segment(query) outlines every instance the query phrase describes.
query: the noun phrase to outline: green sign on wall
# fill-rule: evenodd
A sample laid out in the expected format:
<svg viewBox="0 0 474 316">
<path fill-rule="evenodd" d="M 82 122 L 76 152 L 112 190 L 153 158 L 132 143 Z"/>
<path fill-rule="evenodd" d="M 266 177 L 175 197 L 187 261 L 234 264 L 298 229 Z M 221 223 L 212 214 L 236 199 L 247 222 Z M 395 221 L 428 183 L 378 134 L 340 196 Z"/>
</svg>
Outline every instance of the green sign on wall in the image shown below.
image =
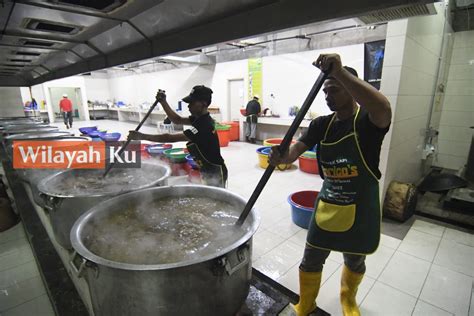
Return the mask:
<svg viewBox="0 0 474 316">
<path fill-rule="evenodd" d="M 261 101 L 262 97 L 262 58 L 253 58 L 248 60 L 248 74 L 249 78 L 248 83 L 248 95 L 249 99 L 252 99 L 254 95 L 259 95 Z"/>
</svg>

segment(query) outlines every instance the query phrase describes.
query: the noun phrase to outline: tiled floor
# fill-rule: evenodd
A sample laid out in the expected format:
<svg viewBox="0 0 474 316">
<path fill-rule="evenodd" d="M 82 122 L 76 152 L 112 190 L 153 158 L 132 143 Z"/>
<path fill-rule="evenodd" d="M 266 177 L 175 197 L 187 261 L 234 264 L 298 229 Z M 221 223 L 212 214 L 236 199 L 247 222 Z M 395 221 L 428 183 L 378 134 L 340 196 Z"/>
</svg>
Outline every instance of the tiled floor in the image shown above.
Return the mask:
<svg viewBox="0 0 474 316">
<path fill-rule="evenodd" d="M 363 315 L 453 315 L 474 316 L 474 294 L 473 289 L 474 267 L 474 235 L 419 219 L 410 227 L 403 227 L 401 237 L 409 230 L 403 240 L 383 235 L 377 253 L 367 257 L 367 272 L 358 292 L 357 297 Z M 302 190 L 319 190 L 323 181 L 318 176 L 304 173 L 294 168 L 288 171 L 275 171 L 256 204 L 261 216 L 261 225 L 254 238 L 253 266 L 292 290 L 298 293 L 298 266 L 302 256 L 307 232 L 292 223 L 287 198 L 290 193 Z M 38 315 L 53 315 L 52 310 L 23 231 L 20 225 L 0 236 L 0 315 L 6 315 Z M 264 170 L 259 168 L 255 151 L 259 146 L 233 141 L 230 146 L 222 149 L 229 171 L 229 189 L 247 198 L 251 195 Z M 319 306 L 333 315 L 342 315 L 338 296 L 342 262 L 342 254 L 332 252 L 324 267 L 322 287 L 317 301 Z M 119 123 L 112 121 L 78 122 L 75 127 L 81 126 L 98 125 L 102 128 L 122 132 L 124 136 L 127 130 L 135 128 L 135 124 Z M 145 127 L 144 132 L 154 133 L 157 128 Z M 393 231 L 394 226 L 388 228 Z"/>
<path fill-rule="evenodd" d="M 38 270 L 32 251 L 26 238 L 22 223 L 18 223 L 15 227 L 4 232 L 0 233 L 0 315 L 5 316 L 10 316 L 39 315 L 44 316 L 55 315 Z"/>
</svg>

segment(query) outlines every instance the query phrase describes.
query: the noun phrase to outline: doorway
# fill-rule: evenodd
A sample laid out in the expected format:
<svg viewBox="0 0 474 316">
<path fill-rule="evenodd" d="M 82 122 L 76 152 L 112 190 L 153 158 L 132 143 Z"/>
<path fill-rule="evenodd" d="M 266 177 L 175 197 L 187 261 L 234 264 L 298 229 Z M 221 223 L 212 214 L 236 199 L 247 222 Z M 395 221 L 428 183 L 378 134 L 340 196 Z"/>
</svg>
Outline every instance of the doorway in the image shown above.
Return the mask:
<svg viewBox="0 0 474 316">
<path fill-rule="evenodd" d="M 51 100 L 51 104 L 55 117 L 56 118 L 60 118 L 60 112 L 59 103 L 62 98 L 62 94 L 66 94 L 71 101 L 73 106 L 73 117 L 81 119 L 79 120 L 84 120 L 83 113 L 84 113 L 81 93 L 81 89 L 76 87 L 50 87 L 49 89 Z"/>
<path fill-rule="evenodd" d="M 238 121 L 241 115 L 239 110 L 245 106 L 244 101 L 244 79 L 233 79 L 228 81 L 228 105 L 229 103 L 227 114 L 227 121 Z"/>
</svg>

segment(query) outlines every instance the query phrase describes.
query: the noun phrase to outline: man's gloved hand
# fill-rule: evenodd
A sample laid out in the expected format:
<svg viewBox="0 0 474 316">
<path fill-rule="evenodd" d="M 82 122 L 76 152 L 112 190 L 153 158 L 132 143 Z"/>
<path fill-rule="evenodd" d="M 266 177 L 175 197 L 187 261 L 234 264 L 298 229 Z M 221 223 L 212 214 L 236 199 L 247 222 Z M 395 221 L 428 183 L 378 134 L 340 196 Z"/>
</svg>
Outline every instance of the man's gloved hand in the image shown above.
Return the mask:
<svg viewBox="0 0 474 316">
<path fill-rule="evenodd" d="M 142 139 L 142 135 L 141 133 L 134 130 L 129 131 L 129 134 L 127 138 L 129 140 L 140 140 Z"/>
<path fill-rule="evenodd" d="M 157 99 L 160 103 L 164 101 L 165 103 L 166 101 L 166 92 L 163 90 L 159 89 L 156 95 L 156 101 Z"/>
<path fill-rule="evenodd" d="M 272 147 L 270 152 L 269 155 L 268 160 L 269 164 L 273 165 L 274 166 L 278 166 L 279 164 L 286 163 L 287 160 L 289 155 L 289 150 L 288 150 L 282 155 L 280 152 L 280 146 L 278 145 Z"/>
<path fill-rule="evenodd" d="M 313 65 L 317 67 L 322 71 L 325 72 L 329 72 L 328 74 L 332 76 L 337 76 L 337 75 L 343 68 L 340 56 L 337 54 L 321 54 L 317 59 L 317 60 L 313 62 Z"/>
</svg>

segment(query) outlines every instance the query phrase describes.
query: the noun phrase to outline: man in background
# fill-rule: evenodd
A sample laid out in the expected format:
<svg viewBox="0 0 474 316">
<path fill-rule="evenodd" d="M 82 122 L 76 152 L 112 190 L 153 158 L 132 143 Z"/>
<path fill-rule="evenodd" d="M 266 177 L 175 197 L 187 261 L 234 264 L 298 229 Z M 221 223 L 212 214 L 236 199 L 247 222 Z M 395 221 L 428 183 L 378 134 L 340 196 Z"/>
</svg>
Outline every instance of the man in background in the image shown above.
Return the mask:
<svg viewBox="0 0 474 316">
<path fill-rule="evenodd" d="M 67 94 L 63 94 L 63 99 L 60 101 L 59 106 L 64 118 L 64 123 L 68 129 L 73 127 L 72 126 L 73 121 L 72 110 L 72 103 L 70 99 L 69 101 Z"/>
<path fill-rule="evenodd" d="M 258 103 L 259 97 L 258 95 L 254 95 L 253 100 L 249 101 L 246 107 L 246 118 L 245 131 L 246 141 L 248 142 L 255 143 L 256 134 L 256 130 L 258 118 L 258 116 L 261 111 L 261 106 L 259 102 Z"/>
</svg>

